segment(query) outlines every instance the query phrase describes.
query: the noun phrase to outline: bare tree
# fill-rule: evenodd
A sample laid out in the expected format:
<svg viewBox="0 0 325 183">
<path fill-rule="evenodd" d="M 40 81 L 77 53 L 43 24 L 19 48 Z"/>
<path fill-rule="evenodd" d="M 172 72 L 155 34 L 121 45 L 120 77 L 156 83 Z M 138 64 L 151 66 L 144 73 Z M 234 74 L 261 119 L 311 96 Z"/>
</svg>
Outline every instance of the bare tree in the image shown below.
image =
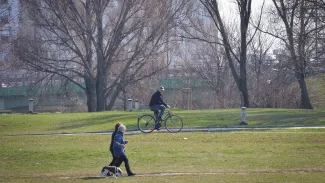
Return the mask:
<svg viewBox="0 0 325 183">
<path fill-rule="evenodd" d="M 203 90 L 209 88 L 209 93 L 207 90 L 206 92 L 213 96 L 213 100 L 209 99 L 212 105 L 210 108 L 222 108 L 229 107 L 226 103 L 233 99 L 227 97 L 227 86 L 231 85 L 232 81 L 228 74 L 229 68 L 226 63 L 224 54 L 221 49 L 219 45 L 196 40 L 197 41 L 187 41 L 187 45 L 193 49 L 183 53 L 187 55 L 183 60 L 187 59 L 185 62 L 184 72 L 189 72 L 193 73 L 192 76 L 196 78 L 196 80 L 200 82 L 200 86 L 202 90 L 202 97 L 203 95 Z M 206 97 L 210 97 L 207 93 Z M 205 107 L 209 107 L 208 103 Z M 203 97 L 200 98 L 203 99 Z"/>
<path fill-rule="evenodd" d="M 309 44 L 308 34 L 310 34 L 310 25 L 311 21 L 310 16 L 308 16 L 307 4 L 306 0 L 296 0 L 292 1 L 276 0 L 272 0 L 275 7 L 276 11 L 282 22 L 284 26 L 285 33 L 284 37 L 277 35 L 285 44 L 290 53 L 291 62 L 294 67 L 295 75 L 300 87 L 301 99 L 300 107 L 306 109 L 311 109 L 313 108 L 309 98 L 308 91 L 305 80 L 305 75 L 307 66 L 310 58 L 308 54 L 308 50 Z"/>
<path fill-rule="evenodd" d="M 82 2 L 72 1 L 45 1 L 28 1 L 26 4 L 26 17 L 24 17 L 24 29 L 21 29 L 15 46 L 17 55 L 22 63 L 23 68 L 27 70 L 32 70 L 36 72 L 43 72 L 44 75 L 60 81 L 60 77 L 66 79 L 75 84 L 84 90 L 87 96 L 87 104 L 89 112 L 96 111 L 96 96 L 95 63 L 92 41 L 94 30 L 93 20 L 94 16 L 91 1 Z"/>
<path fill-rule="evenodd" d="M 270 82 L 273 80 L 273 75 L 275 63 L 276 59 L 270 56 L 270 51 L 274 41 L 274 39 L 268 35 L 261 32 L 257 32 L 255 36 L 252 40 L 251 44 L 248 45 L 248 49 L 249 55 L 248 53 L 247 68 L 249 81 L 248 83 L 251 94 L 250 99 L 252 107 L 266 107 L 265 103 L 268 103 L 264 100 L 268 98 L 264 96 L 270 88 L 268 87 Z"/>
<path fill-rule="evenodd" d="M 17 52 L 24 64 L 31 69 L 60 76 L 75 84 L 84 90 L 87 95 L 88 112 L 105 110 L 106 99 L 110 96 L 111 101 L 108 107 L 110 109 L 119 93 L 127 86 L 126 81 L 132 83 L 150 76 L 159 69 L 154 70 L 149 73 L 142 73 L 141 70 L 149 61 L 153 62 L 157 57 L 163 48 L 165 31 L 176 25 L 172 24 L 174 18 L 187 2 L 185 1 L 166 2 L 142 0 L 128 1 L 129 0 L 117 1 L 88 0 L 82 1 L 69 1 L 59 0 L 57 1 L 46 0 L 42 1 L 28 1 L 30 15 L 30 19 L 34 22 L 34 33 L 32 37 L 24 35 L 17 43 Z"/>
<path fill-rule="evenodd" d="M 307 0 L 307 2 L 308 6 L 306 8 L 308 9 L 307 13 L 311 18 L 312 19 L 310 25 L 314 24 L 314 28 L 315 28 L 310 35 L 311 39 L 314 40 L 313 62 L 310 65 L 314 73 L 324 73 L 325 69 L 325 46 L 324 42 L 325 36 L 325 3 L 324 1 L 312 0 Z"/>
<path fill-rule="evenodd" d="M 231 44 L 230 40 L 229 33 L 225 25 L 225 20 L 222 18 L 219 7 L 219 2 L 216 0 L 199 0 L 205 7 L 213 21 L 216 27 L 220 33 L 222 40 L 222 44 L 224 48 L 226 57 L 231 71 L 238 88 L 242 95 L 243 102 L 243 106 L 249 107 L 249 98 L 247 84 L 246 62 L 247 58 L 247 46 L 250 42 L 249 38 L 247 33 L 251 14 L 251 6 L 252 0 L 235 0 L 238 7 L 240 19 L 240 36 L 239 40 L 240 44 L 239 48 L 237 48 Z M 239 64 L 239 68 L 237 71 L 236 65 Z M 236 50 L 236 49 L 238 49 L 238 55 Z"/>
<path fill-rule="evenodd" d="M 186 2 L 184 1 L 166 2 L 150 1 L 145 4 L 145 20 L 141 19 L 136 19 L 131 22 L 135 26 L 129 26 L 136 29 L 128 45 L 121 46 L 121 54 L 117 59 L 122 61 L 114 65 L 114 66 L 123 68 L 123 72 L 117 75 L 116 79 L 108 85 L 106 94 L 111 99 L 107 107 L 110 109 L 119 93 L 125 89 L 128 85 L 132 85 L 145 78 L 151 76 L 166 67 L 170 63 L 162 62 L 165 58 L 165 52 L 168 51 L 167 44 L 169 39 L 167 33 L 170 30 L 177 26 L 176 19 L 180 14 L 183 7 L 185 6 Z M 157 7 L 153 9 L 149 7 Z M 156 12 L 160 9 L 159 13 Z"/>
</svg>

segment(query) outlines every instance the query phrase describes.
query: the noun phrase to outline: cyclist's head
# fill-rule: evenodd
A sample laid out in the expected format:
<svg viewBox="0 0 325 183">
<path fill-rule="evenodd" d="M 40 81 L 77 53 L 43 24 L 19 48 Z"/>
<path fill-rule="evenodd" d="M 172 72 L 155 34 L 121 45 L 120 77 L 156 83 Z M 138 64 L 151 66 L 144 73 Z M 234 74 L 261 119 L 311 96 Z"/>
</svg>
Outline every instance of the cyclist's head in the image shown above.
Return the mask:
<svg viewBox="0 0 325 183">
<path fill-rule="evenodd" d="M 162 87 L 161 85 L 159 89 L 160 93 L 163 93 L 164 89 L 163 85 Z"/>
</svg>

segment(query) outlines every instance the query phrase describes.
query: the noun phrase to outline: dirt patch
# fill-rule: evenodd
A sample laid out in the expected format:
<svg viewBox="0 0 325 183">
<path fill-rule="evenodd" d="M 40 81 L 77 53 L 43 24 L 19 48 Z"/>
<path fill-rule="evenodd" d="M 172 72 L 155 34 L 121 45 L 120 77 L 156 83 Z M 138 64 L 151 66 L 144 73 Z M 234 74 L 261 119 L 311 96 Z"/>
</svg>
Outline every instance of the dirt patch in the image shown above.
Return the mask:
<svg viewBox="0 0 325 183">
<path fill-rule="evenodd" d="M 240 171 L 226 172 L 228 171 L 222 172 L 223 171 L 217 172 L 167 172 L 147 173 L 137 173 L 137 175 L 135 176 L 144 177 L 167 176 L 189 175 L 213 175 L 240 174 L 290 174 L 311 173 L 325 173 L 325 169 L 288 169 L 286 170 L 280 169 L 278 170 L 266 170 L 246 171 Z M 39 177 L 42 178 L 47 177 L 47 178 L 68 179 L 78 179 L 89 180 L 100 179 L 107 178 L 105 177 L 91 175 L 87 175 L 79 176 L 78 175 L 74 176 L 56 175 L 52 175 L 46 174 L 48 175 L 43 175 L 27 177 L 26 175 L 26 178 L 35 178 Z M 107 177 L 110 178 L 115 178 L 113 177 Z"/>
</svg>

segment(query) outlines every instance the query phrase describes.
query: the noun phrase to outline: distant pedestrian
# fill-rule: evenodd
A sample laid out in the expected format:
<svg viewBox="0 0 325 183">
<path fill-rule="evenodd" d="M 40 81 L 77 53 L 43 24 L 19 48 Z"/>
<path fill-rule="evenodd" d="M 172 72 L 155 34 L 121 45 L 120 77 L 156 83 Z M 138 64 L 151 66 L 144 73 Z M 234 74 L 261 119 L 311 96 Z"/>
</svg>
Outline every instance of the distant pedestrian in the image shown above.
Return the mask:
<svg viewBox="0 0 325 183">
<path fill-rule="evenodd" d="M 110 166 L 114 165 L 113 164 L 116 160 L 114 158 L 114 152 L 113 148 L 114 142 L 114 137 L 118 130 L 118 127 L 122 125 L 122 124 L 123 123 L 119 122 L 115 124 L 115 128 L 113 134 L 112 132 L 110 147 L 110 151 L 112 155 L 112 159 L 113 158 L 110 164 L 108 165 Z"/>
<path fill-rule="evenodd" d="M 128 176 L 133 176 L 137 175 L 133 173 L 130 168 L 128 159 L 125 152 L 125 146 L 128 142 L 128 141 L 123 139 L 125 138 L 123 137 L 126 131 L 126 127 L 124 125 L 120 125 L 118 128 L 118 130 L 114 137 L 114 143 L 113 147 L 114 153 L 113 152 L 114 156 L 115 163 L 114 161 L 113 166 L 120 167 L 121 163 L 124 162 L 125 166 Z"/>
</svg>

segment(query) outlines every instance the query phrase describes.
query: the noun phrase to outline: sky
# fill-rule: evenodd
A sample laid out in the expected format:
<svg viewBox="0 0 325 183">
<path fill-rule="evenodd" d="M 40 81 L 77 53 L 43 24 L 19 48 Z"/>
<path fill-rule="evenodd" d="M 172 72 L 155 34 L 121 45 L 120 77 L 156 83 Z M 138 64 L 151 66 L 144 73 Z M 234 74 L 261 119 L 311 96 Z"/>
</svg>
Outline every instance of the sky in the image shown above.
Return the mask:
<svg viewBox="0 0 325 183">
<path fill-rule="evenodd" d="M 226 20 L 227 18 L 228 17 L 232 17 L 229 19 L 235 19 L 239 18 L 238 13 L 238 7 L 236 3 L 236 0 L 219 0 L 220 11 L 225 10 L 223 13 L 225 17 Z M 263 3 L 263 0 L 252 0 L 252 11 L 251 18 L 258 17 L 259 14 L 260 16 L 261 7 Z M 273 4 L 272 0 L 265 0 L 263 11 L 266 11 L 267 7 L 272 6 Z M 270 52 L 278 47 L 279 43 L 279 41 L 274 41 L 273 45 L 270 50 Z M 263 16 L 267 16 L 266 14 L 263 14 Z M 263 17 L 262 20 L 263 22 Z M 268 17 L 264 17 L 266 18 Z"/>
<path fill-rule="evenodd" d="M 237 12 L 238 10 L 237 3 L 236 5 L 236 0 L 219 0 L 219 2 L 220 8 L 232 14 Z M 252 0 L 252 13 L 259 13 L 261 7 L 263 3 L 263 0 Z M 265 0 L 265 4 L 264 6 L 272 4 L 272 0 Z"/>
</svg>

